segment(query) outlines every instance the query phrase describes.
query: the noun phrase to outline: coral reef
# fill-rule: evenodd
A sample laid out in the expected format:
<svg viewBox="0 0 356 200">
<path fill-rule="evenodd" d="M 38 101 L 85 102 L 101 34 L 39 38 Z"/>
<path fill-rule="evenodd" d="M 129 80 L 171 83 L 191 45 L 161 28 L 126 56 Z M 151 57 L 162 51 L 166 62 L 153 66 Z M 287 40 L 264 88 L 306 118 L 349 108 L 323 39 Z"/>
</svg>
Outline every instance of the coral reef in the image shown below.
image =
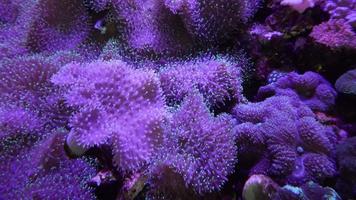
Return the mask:
<svg viewBox="0 0 356 200">
<path fill-rule="evenodd" d="M 0 0 L 0 199 L 105 199 L 109 200 L 176 199 L 243 199 L 247 200 L 264 199 L 352 199 L 356 196 L 355 153 L 356 111 L 354 104 L 356 100 L 355 73 L 356 41 L 356 0 L 350 0 Z"/>
</svg>

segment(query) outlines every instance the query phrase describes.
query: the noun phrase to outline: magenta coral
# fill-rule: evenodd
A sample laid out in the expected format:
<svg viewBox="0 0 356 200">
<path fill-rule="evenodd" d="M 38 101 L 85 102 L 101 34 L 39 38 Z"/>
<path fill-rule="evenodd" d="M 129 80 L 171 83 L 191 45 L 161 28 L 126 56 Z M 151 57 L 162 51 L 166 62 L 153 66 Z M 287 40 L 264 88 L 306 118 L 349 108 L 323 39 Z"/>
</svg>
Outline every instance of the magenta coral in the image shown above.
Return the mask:
<svg viewBox="0 0 356 200">
<path fill-rule="evenodd" d="M 163 90 L 169 103 L 174 103 L 181 102 L 184 97 L 193 90 L 198 89 L 199 91 L 204 97 L 209 106 L 215 107 L 220 106 L 230 100 L 240 101 L 243 100 L 242 91 L 242 79 L 241 70 L 245 63 L 237 61 L 231 60 L 227 57 L 211 56 L 205 56 L 182 62 L 175 62 L 167 64 L 167 66 L 160 71 L 160 78 Z"/>
<path fill-rule="evenodd" d="M 184 102 L 172 116 L 172 122 L 166 133 L 166 141 L 161 158 L 156 161 L 156 166 L 165 168 L 171 173 L 180 178 L 176 178 L 177 181 L 183 179 L 188 191 L 190 186 L 198 194 L 208 193 L 214 191 L 219 190 L 226 181 L 228 175 L 232 173 L 234 169 L 236 150 L 234 143 L 233 127 L 234 123 L 231 117 L 225 114 L 217 117 L 213 117 L 204 103 L 202 95 L 197 94 L 191 94 L 185 98 Z M 168 187 L 159 182 L 164 183 L 166 177 L 163 174 L 160 181 L 158 177 L 158 182 L 153 183 L 157 192 L 162 192 L 159 187 Z M 174 193 L 175 188 L 171 188 Z"/>
<path fill-rule="evenodd" d="M 314 72 L 307 72 L 303 74 L 299 74 L 292 72 L 287 74 L 279 79 L 274 83 L 261 87 L 258 92 L 258 99 L 261 99 L 275 95 L 280 96 L 287 96 L 301 100 L 313 110 L 322 111 L 327 111 L 334 105 L 336 96 L 336 92 L 333 88 L 328 81 L 327 81 L 320 75 Z"/>
<path fill-rule="evenodd" d="M 90 147 L 103 144 L 111 144 L 113 149 L 114 161 L 118 168 L 125 171 L 136 170 L 144 164 L 149 161 L 153 154 L 155 149 L 160 142 L 161 134 L 161 127 L 165 117 L 165 107 L 161 89 L 158 79 L 152 71 L 144 70 L 135 70 L 122 61 L 114 60 L 110 62 L 98 61 L 91 63 L 74 63 L 67 65 L 57 74 L 53 77 L 52 81 L 58 85 L 69 88 L 66 98 L 66 102 L 71 106 L 78 107 L 77 111 L 70 119 L 71 134 L 73 134 L 77 143 L 85 147 Z"/>
</svg>

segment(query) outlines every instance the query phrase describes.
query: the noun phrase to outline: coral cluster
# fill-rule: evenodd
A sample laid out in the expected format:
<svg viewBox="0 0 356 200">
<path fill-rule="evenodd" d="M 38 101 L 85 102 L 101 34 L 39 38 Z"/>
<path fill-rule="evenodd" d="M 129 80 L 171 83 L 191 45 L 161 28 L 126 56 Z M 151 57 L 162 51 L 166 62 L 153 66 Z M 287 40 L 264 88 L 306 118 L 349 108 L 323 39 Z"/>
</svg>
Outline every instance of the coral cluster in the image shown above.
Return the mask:
<svg viewBox="0 0 356 200">
<path fill-rule="evenodd" d="M 356 98 L 355 59 L 356 55 L 355 0 L 0 0 L 0 199 L 188 199 L 341 199 L 353 199 L 355 195 L 355 146 L 356 112 L 354 104 Z"/>
</svg>

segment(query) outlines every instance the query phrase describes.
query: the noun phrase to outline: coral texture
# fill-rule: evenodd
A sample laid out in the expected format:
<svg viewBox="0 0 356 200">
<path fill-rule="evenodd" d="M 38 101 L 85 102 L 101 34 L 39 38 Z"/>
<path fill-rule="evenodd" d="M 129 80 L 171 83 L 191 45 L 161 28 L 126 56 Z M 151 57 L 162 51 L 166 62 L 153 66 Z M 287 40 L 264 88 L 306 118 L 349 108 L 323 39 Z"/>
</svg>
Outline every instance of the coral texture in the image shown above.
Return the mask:
<svg viewBox="0 0 356 200">
<path fill-rule="evenodd" d="M 340 92 L 350 94 L 356 94 L 356 69 L 354 69 L 348 71 L 338 78 L 336 82 L 335 83 L 335 87 L 338 92 Z"/>
<path fill-rule="evenodd" d="M 29 131 L 36 126 L 43 131 L 47 131 L 58 126 L 63 126 L 66 124 L 69 115 L 68 110 L 63 104 L 61 90 L 50 82 L 51 76 L 59 70 L 60 64 L 56 63 L 50 58 L 46 58 L 43 56 L 36 55 L 32 56 L 26 56 L 10 59 L 4 59 L 0 64 L 0 78 L 1 76 L 0 89 L 1 95 L 0 99 L 1 115 L 3 115 L 5 121 L 1 120 L 4 126 L 16 126 L 17 120 L 23 117 L 23 128 L 28 127 L 28 130 L 22 130 L 25 131 Z M 12 112 L 10 117 L 5 116 L 10 112 Z"/>
<path fill-rule="evenodd" d="M 326 178 L 334 176 L 336 172 L 336 166 L 332 154 L 334 148 L 333 133 L 328 130 L 328 128 L 320 124 L 316 119 L 312 111 L 300 101 L 284 96 L 278 97 L 271 97 L 262 102 L 237 105 L 234 109 L 234 116 L 242 123 L 237 126 L 237 145 L 239 147 L 239 154 L 254 156 L 255 152 L 259 153 L 261 158 L 266 158 L 268 162 L 262 159 L 250 173 L 266 173 L 270 175 L 286 179 L 287 183 L 298 183 L 310 180 L 320 181 Z"/>
<path fill-rule="evenodd" d="M 330 21 L 324 22 L 319 25 L 314 27 L 313 30 L 310 35 L 315 41 L 319 43 L 327 46 L 333 48 L 356 48 L 356 34 L 352 29 L 352 27 L 348 24 L 347 24 L 345 20 L 341 19 L 337 20 L 335 19 L 331 19 Z"/>
<path fill-rule="evenodd" d="M 189 0 L 185 1 L 181 0 L 175 1 L 169 0 L 165 0 L 165 3 L 172 11 L 181 15 L 183 21 L 189 32 L 199 40 L 213 42 L 224 39 L 228 39 L 232 36 L 230 34 L 239 29 L 239 25 L 248 21 L 255 13 L 259 7 L 261 2 L 260 0 L 251 0 L 253 1 L 239 0 L 230 1 L 222 0 L 214 0 L 210 1 L 204 0 Z"/>
<path fill-rule="evenodd" d="M 328 81 L 327 81 L 320 75 L 316 73 L 312 72 L 307 72 L 303 74 L 299 74 L 292 72 L 279 79 L 274 83 L 261 87 L 258 92 L 258 99 L 264 99 L 264 98 L 276 95 L 277 96 L 288 96 L 303 101 L 307 105 L 313 110 L 322 111 L 327 111 L 334 105 L 336 96 L 336 92 L 333 88 Z"/>
<path fill-rule="evenodd" d="M 1 193 L 0 198 L 5 199 L 90 199 L 94 199 L 92 191 L 86 183 L 95 172 L 94 168 L 83 160 L 71 160 L 66 157 L 63 146 L 65 134 L 59 132 L 45 138 L 36 142 L 28 142 L 26 139 L 21 142 L 20 138 L 24 138 L 24 136 L 14 138 L 16 142 L 2 141 L 1 148 L 5 153 L 0 156 L 1 163 L 0 188 Z M 17 151 L 19 153 L 13 153 Z"/>
<path fill-rule="evenodd" d="M 170 63 L 160 71 L 160 80 L 162 84 L 162 88 L 167 99 L 170 104 L 178 103 L 182 101 L 185 96 L 196 89 L 202 94 L 209 106 L 216 107 L 230 100 L 240 101 L 243 99 L 242 92 L 242 79 L 241 70 L 245 63 L 237 61 L 231 60 L 227 57 L 221 57 L 203 56 L 198 58 L 187 61 Z"/>
<path fill-rule="evenodd" d="M 322 3 L 322 8 L 330 14 L 331 19 L 343 19 L 347 21 L 347 23 L 354 27 L 356 27 L 356 1 L 354 0 L 327 0 Z"/>
<path fill-rule="evenodd" d="M 299 13 L 303 13 L 307 8 L 311 8 L 315 6 L 316 1 L 314 0 L 282 0 L 281 3 L 281 5 L 287 5 L 291 7 L 295 10 L 299 12 Z"/>
<path fill-rule="evenodd" d="M 131 68 L 124 62 L 118 60 L 114 60 L 109 62 L 101 61 L 80 64 L 76 63 L 69 64 L 62 68 L 60 72 L 53 77 L 52 81 L 58 85 L 70 88 L 65 97 L 68 104 L 74 107 L 78 107 L 77 111 L 70 119 L 71 134 L 76 138 L 77 143 L 85 147 L 90 147 L 103 144 L 108 144 L 112 145 L 114 155 L 113 159 L 118 168 L 125 171 L 133 170 L 137 169 L 150 159 L 155 149 L 160 142 L 162 132 L 161 127 L 165 117 L 165 107 L 158 79 L 152 71 L 144 70 L 136 70 Z"/>
<path fill-rule="evenodd" d="M 227 179 L 228 175 L 232 173 L 234 169 L 236 150 L 234 143 L 233 127 L 234 123 L 231 117 L 225 114 L 217 117 L 213 117 L 204 103 L 202 95 L 196 94 L 191 94 L 185 98 L 183 103 L 173 115 L 171 124 L 167 129 L 165 146 L 161 149 L 162 153 L 156 164 L 154 171 L 158 168 L 163 168 L 166 173 L 163 173 L 162 177 L 156 179 L 153 183 L 155 189 L 159 192 L 163 192 L 167 186 L 165 183 L 171 181 L 170 177 L 179 177 L 174 179 L 178 181 L 177 186 L 171 184 L 171 186 L 180 188 L 178 180 L 182 179 L 188 192 L 191 188 L 198 194 L 208 193 L 220 189 Z M 170 189 L 176 191 L 174 187 Z M 158 170 L 159 173 L 163 170 Z"/>
</svg>

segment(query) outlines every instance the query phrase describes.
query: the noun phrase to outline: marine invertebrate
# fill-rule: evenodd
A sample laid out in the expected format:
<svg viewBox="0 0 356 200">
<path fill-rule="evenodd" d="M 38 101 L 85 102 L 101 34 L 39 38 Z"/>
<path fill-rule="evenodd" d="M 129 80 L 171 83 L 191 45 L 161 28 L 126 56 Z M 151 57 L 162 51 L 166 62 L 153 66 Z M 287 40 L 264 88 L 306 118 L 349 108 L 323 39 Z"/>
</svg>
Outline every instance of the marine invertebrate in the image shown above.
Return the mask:
<svg viewBox="0 0 356 200">
<path fill-rule="evenodd" d="M 203 0 L 193 0 L 185 1 L 181 0 L 175 1 L 169 0 L 165 0 L 165 5 L 175 13 L 178 13 L 182 19 L 189 32 L 197 39 L 204 42 L 215 42 L 223 40 L 230 39 L 234 32 L 239 29 L 239 25 L 248 21 L 252 17 L 259 7 L 261 0 L 255 0 L 250 1 L 242 0 L 236 0 L 232 1 L 220 0 L 211 1 Z"/>
<path fill-rule="evenodd" d="M 348 71 L 339 77 L 335 83 L 335 87 L 338 92 L 349 94 L 356 94 L 356 69 L 354 69 Z"/>
<path fill-rule="evenodd" d="M 30 198 L 49 199 L 53 198 L 58 199 L 94 199 L 91 189 L 85 184 L 95 172 L 94 168 L 84 161 L 79 159 L 71 160 L 66 157 L 63 146 L 65 135 L 63 132 L 57 132 L 36 142 L 32 143 L 30 147 L 21 146 L 18 154 L 11 154 L 12 151 L 19 147 L 15 142 L 10 146 L 6 147 L 5 154 L 0 157 L 2 165 L 0 167 L 2 171 L 1 176 L 0 197 L 6 199 L 23 199 Z"/>
<path fill-rule="evenodd" d="M 190 60 L 170 63 L 165 67 L 160 70 L 160 79 L 164 93 L 169 103 L 172 104 L 181 102 L 184 97 L 193 90 L 198 89 L 203 95 L 208 105 L 212 107 L 221 105 L 230 100 L 240 101 L 243 99 L 242 95 L 241 70 L 245 63 L 239 61 L 229 60 L 229 57 L 209 56 L 203 56 Z"/>
<path fill-rule="evenodd" d="M 258 99 L 263 99 L 274 95 L 281 96 L 281 95 L 286 96 L 292 97 L 301 100 L 313 110 L 320 111 L 326 111 L 334 105 L 336 96 L 336 91 L 332 87 L 329 82 L 325 80 L 322 76 L 314 72 L 307 72 L 303 74 L 298 74 L 295 72 L 291 72 L 276 81 L 275 83 L 264 86 L 259 89 L 257 96 Z"/>
<path fill-rule="evenodd" d="M 70 135 L 72 135 L 77 144 L 85 148 L 107 144 L 111 145 L 113 150 L 113 161 L 120 170 L 126 171 L 137 170 L 144 164 L 150 160 L 161 139 L 162 129 L 161 127 L 165 119 L 165 105 L 158 79 L 152 71 L 146 70 L 135 70 L 125 63 L 118 60 L 113 60 L 109 62 L 101 61 L 97 61 L 90 63 L 71 63 L 62 68 L 51 80 L 56 84 L 68 88 L 69 92 L 65 95 L 66 101 L 70 106 L 77 107 L 77 109 L 70 119 L 69 125 L 71 129 Z"/>
<path fill-rule="evenodd" d="M 204 103 L 203 97 L 200 94 L 194 93 L 185 98 L 183 103 L 173 114 L 169 128 L 167 126 L 165 142 L 162 152 L 156 160 L 152 170 L 154 175 L 151 181 L 153 189 L 153 193 L 164 193 L 160 195 L 178 194 L 179 196 L 180 191 L 185 191 L 185 194 L 203 194 L 215 191 L 220 189 L 227 179 L 228 175 L 232 173 L 234 169 L 236 150 L 234 143 L 234 139 L 233 128 L 234 122 L 231 117 L 225 114 L 215 117 L 213 117 Z M 172 176 L 176 182 L 174 185 L 169 184 L 165 185 L 166 181 L 172 181 Z M 173 185 L 173 189 L 168 187 Z M 156 174 L 158 171 L 160 175 Z"/>
<path fill-rule="evenodd" d="M 356 34 L 352 29 L 351 25 L 347 24 L 345 20 L 341 19 L 331 19 L 330 21 L 324 22 L 319 25 L 315 26 L 309 36 L 313 38 L 315 41 L 328 47 L 336 49 L 337 48 L 356 48 Z"/>
<path fill-rule="evenodd" d="M 246 154 L 251 155 L 249 149 L 260 154 L 261 162 L 257 164 L 256 169 L 252 170 L 252 173 L 266 173 L 272 176 L 286 178 L 286 182 L 295 183 L 304 182 L 308 180 L 320 181 L 328 177 L 334 176 L 336 172 L 336 167 L 332 157 L 332 153 L 334 145 L 331 134 L 328 129 L 315 120 L 315 116 L 309 108 L 298 100 L 284 96 L 278 97 L 269 98 L 262 102 L 255 103 L 251 103 L 244 105 L 237 105 L 234 109 L 234 115 L 242 124 L 238 125 L 236 129 L 237 133 L 237 145 L 244 147 L 239 150 L 241 154 Z M 263 162 L 263 157 L 267 158 L 268 162 Z"/>
</svg>

